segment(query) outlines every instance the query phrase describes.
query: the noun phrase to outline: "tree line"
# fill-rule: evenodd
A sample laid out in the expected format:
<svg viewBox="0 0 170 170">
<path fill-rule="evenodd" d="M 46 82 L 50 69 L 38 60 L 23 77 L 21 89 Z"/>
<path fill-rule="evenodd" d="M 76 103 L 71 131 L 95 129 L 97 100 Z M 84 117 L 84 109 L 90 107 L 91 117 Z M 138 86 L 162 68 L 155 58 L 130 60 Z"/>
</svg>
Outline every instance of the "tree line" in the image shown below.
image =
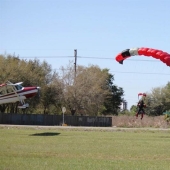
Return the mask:
<svg viewBox="0 0 170 170">
<path fill-rule="evenodd" d="M 169 82 L 163 87 L 156 87 L 152 89 L 150 93 L 146 93 L 146 97 L 144 97 L 144 101 L 147 107 L 145 109 L 146 114 L 150 116 L 157 116 L 161 115 L 167 111 L 170 111 L 170 82 Z M 135 105 L 133 105 L 130 110 L 133 113 L 135 113 L 137 109 L 137 106 Z"/>
<path fill-rule="evenodd" d="M 128 114 L 135 114 L 137 110 L 137 106 L 135 105 L 132 106 L 129 111 L 123 111 L 122 113 L 120 106 L 124 100 L 124 90 L 120 87 L 114 84 L 114 75 L 110 74 L 108 69 L 102 69 L 95 65 L 91 65 L 87 67 L 82 66 L 78 65 L 75 74 L 75 70 L 73 61 L 69 61 L 67 66 L 62 66 L 59 71 L 53 70 L 51 66 L 45 61 L 41 62 L 37 59 L 31 60 L 21 59 L 18 57 L 10 55 L 0 55 L 0 83 L 4 83 L 10 81 L 14 83 L 23 81 L 23 86 L 37 86 L 41 87 L 40 94 L 38 94 L 34 97 L 30 99 L 26 99 L 30 106 L 30 107 L 24 110 L 18 109 L 18 103 L 2 104 L 0 106 L 0 112 L 7 113 L 28 113 L 51 114 L 62 114 L 62 107 L 66 107 L 67 110 L 66 114 L 75 115 L 90 115 L 94 116 L 101 115 L 118 115 L 119 113 Z M 145 110 L 147 115 L 155 116 L 161 115 L 166 111 L 170 111 L 170 81 L 163 87 L 159 87 L 153 88 L 151 92 L 146 94 L 145 102 L 147 106 Z"/>
<path fill-rule="evenodd" d="M 51 66 L 45 61 L 41 62 L 37 59 L 31 60 L 21 59 L 18 57 L 10 55 L 0 55 L 0 82 L 4 83 L 11 80 L 12 83 L 23 82 L 23 86 L 40 86 L 40 94 L 39 94 L 32 98 L 27 100 L 30 106 L 29 108 L 22 110 L 17 108 L 18 104 L 17 103 L 1 104 L 0 107 L 0 112 L 7 113 L 23 113 L 56 114 L 62 114 L 62 107 L 66 107 L 67 111 L 66 114 L 75 115 L 117 115 L 120 111 L 120 104 L 124 101 L 123 97 L 124 93 L 123 89 L 114 84 L 114 75 L 110 74 L 108 69 L 102 69 L 95 65 L 93 65 L 86 67 L 78 65 L 75 74 L 74 65 L 71 60 L 66 67 L 61 67 L 60 71 L 53 70 Z"/>
<path fill-rule="evenodd" d="M 146 100 L 146 103 L 148 107 L 146 109 L 148 115 L 162 115 L 164 112 L 169 111 L 170 111 L 170 82 L 169 82 L 163 87 L 157 87 L 152 89 L 151 93 L 148 93 Z"/>
</svg>

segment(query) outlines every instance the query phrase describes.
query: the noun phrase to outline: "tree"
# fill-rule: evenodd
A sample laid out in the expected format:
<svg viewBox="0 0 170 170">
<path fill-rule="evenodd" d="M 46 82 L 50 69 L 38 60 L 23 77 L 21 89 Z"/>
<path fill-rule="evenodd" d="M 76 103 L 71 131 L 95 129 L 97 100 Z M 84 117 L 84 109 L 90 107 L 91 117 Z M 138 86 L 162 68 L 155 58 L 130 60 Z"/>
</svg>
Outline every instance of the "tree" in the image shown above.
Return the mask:
<svg viewBox="0 0 170 170">
<path fill-rule="evenodd" d="M 168 84 L 164 87 L 161 87 L 153 88 L 151 93 L 149 94 L 147 94 L 146 101 L 146 103 L 148 107 L 146 109 L 147 114 L 152 115 L 156 115 L 154 116 L 161 115 L 167 110 L 170 110 L 170 83 L 166 83 Z"/>
<path fill-rule="evenodd" d="M 117 86 L 113 83 L 114 79 L 113 75 L 109 74 L 108 69 L 101 69 L 97 66 L 91 65 L 87 67 L 81 66 L 77 66 L 77 71 L 75 76 L 74 64 L 71 61 L 66 68 L 61 67 L 61 72 L 57 73 L 51 69 L 51 65 L 44 61 L 42 63 L 38 60 L 23 60 L 18 57 L 9 55 L 7 56 L 0 55 L 0 69 L 1 73 L 0 78 L 0 82 L 4 83 L 8 80 L 14 83 L 22 81 L 24 86 L 38 86 L 41 88 L 40 99 L 37 94 L 37 96 L 29 100 L 30 107 L 25 111 L 28 113 L 39 113 L 50 114 L 55 112 L 60 113 L 63 106 L 68 107 L 67 112 L 73 115 L 76 114 L 96 115 L 106 114 L 117 114 L 120 105 L 122 101 L 123 89 Z M 17 103 L 12 104 L 5 104 L 0 106 L 0 112 L 8 112 L 17 113 L 21 111 L 17 109 Z"/>
<path fill-rule="evenodd" d="M 136 105 L 132 105 L 130 109 L 130 111 L 134 116 L 137 112 L 137 106 Z"/>
<path fill-rule="evenodd" d="M 109 114 L 118 115 L 119 110 L 120 112 L 120 107 L 121 103 L 125 100 L 123 98 L 124 92 L 122 88 L 115 85 L 114 86 L 113 80 L 114 82 L 114 76 L 111 74 L 109 74 L 107 69 L 105 70 L 103 70 L 107 72 L 108 76 L 106 82 L 107 87 L 109 90 L 109 95 L 108 93 L 106 99 L 105 97 L 104 105 L 106 109 L 103 113 L 104 114 Z"/>
<path fill-rule="evenodd" d="M 168 82 L 166 86 L 165 85 L 163 92 L 164 90 L 164 100 L 165 110 L 170 110 L 170 82 Z"/>
<path fill-rule="evenodd" d="M 77 69 L 76 78 L 74 73 L 73 64 L 69 63 L 69 64 L 66 69 L 62 67 L 62 74 L 61 74 L 64 90 L 63 90 L 65 105 L 70 109 L 70 113 L 74 114 L 76 112 L 81 114 L 96 115 L 107 114 L 111 112 L 117 113 L 117 109 L 119 109 L 119 107 L 122 101 L 123 90 L 115 85 L 113 83 L 113 75 L 109 74 L 107 69 L 102 70 L 97 66 L 92 65 L 88 67 L 78 66 Z"/>
<path fill-rule="evenodd" d="M 41 103 L 43 107 L 43 113 L 45 114 L 49 113 L 46 111 L 49 110 L 50 105 L 56 105 L 56 97 L 58 94 L 57 88 L 53 85 L 47 85 L 43 87 L 41 95 Z"/>
<path fill-rule="evenodd" d="M 44 60 L 41 64 L 39 60 L 32 60 L 26 61 L 28 60 L 22 60 L 17 57 L 9 55 L 7 56 L 0 55 L 0 72 L 1 70 L 0 81 L 2 83 L 4 83 L 8 80 L 14 83 L 23 81 L 23 86 L 40 86 L 42 90 L 43 88 L 49 84 L 49 83 L 58 78 L 56 73 L 52 71 L 52 69 L 50 65 L 46 62 Z M 5 104 L 0 106 L 1 113 L 2 112 L 13 112 L 11 113 L 21 112 L 21 110 L 17 109 L 17 103 L 13 104 Z M 30 112 L 35 112 L 37 111 L 36 107 L 38 106 L 40 101 L 38 97 L 34 97 L 29 100 L 28 99 L 30 106 L 27 110 L 28 114 Z M 53 97 L 49 99 L 53 100 Z"/>
<path fill-rule="evenodd" d="M 93 66 L 91 66 L 84 68 L 82 67 L 79 73 L 76 78 L 76 86 L 77 91 L 76 91 L 79 96 L 78 100 L 80 105 L 83 106 L 84 110 L 85 110 L 86 114 L 95 115 L 100 115 L 105 110 L 104 103 L 105 97 L 109 94 L 109 90 L 106 85 L 106 81 L 108 76 L 108 73 L 102 70 L 97 66 L 91 65 Z"/>
</svg>

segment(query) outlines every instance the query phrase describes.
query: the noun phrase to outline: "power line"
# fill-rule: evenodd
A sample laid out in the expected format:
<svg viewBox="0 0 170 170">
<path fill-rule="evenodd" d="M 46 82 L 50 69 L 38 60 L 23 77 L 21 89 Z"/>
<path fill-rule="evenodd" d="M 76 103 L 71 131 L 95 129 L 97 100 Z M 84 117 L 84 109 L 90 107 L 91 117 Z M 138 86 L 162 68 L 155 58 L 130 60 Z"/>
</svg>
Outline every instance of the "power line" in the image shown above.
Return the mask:
<svg viewBox="0 0 170 170">
<path fill-rule="evenodd" d="M 34 59 L 39 58 L 74 58 L 74 56 L 28 56 L 20 57 L 20 56 L 18 57 L 22 59 L 27 58 L 36 58 Z"/>
<path fill-rule="evenodd" d="M 109 72 L 120 73 L 125 74 L 123 73 L 128 74 L 147 74 L 160 75 L 170 75 L 170 74 L 166 73 L 157 73 L 143 72 L 129 72 L 115 71 L 111 71 Z"/>
<path fill-rule="evenodd" d="M 158 73 L 144 72 L 128 72 L 126 71 L 122 72 L 124 71 L 119 71 L 109 70 L 109 72 L 114 73 L 128 74 L 145 74 L 150 75 L 148 74 L 155 75 L 170 75 L 170 74 L 166 73 Z M 53 69 L 56 70 L 61 70 L 64 68 L 60 69 Z M 66 70 L 70 70 L 68 69 L 63 69 Z"/>
<path fill-rule="evenodd" d="M 79 56 L 77 57 L 81 58 L 85 58 L 98 59 L 106 59 L 113 60 L 114 58 L 115 57 L 110 58 L 106 57 L 87 57 L 83 56 L 85 57 Z M 129 59 L 126 61 L 145 61 L 149 62 L 147 61 L 152 62 L 159 62 L 159 60 L 148 60 L 142 59 L 144 60 L 138 59 Z"/>
<path fill-rule="evenodd" d="M 106 60 L 114 60 L 114 57 L 110 58 L 111 57 L 89 57 L 81 56 L 77 56 L 77 52 L 76 54 L 77 51 L 75 51 L 75 55 L 73 56 L 35 56 L 19 57 L 20 58 L 36 58 L 34 59 L 39 58 L 75 58 L 75 64 L 77 60 L 77 58 L 81 59 L 82 58 L 99 59 Z M 170 75 L 170 74 L 166 73 L 159 73 L 143 72 L 135 72 L 119 71 L 111 71 L 110 69 L 110 72 L 114 73 L 129 74 L 143 74 L 150 75 L 148 74 L 153 75 Z M 136 61 L 151 62 L 161 62 L 158 60 L 150 60 L 142 59 L 144 60 L 140 59 L 129 59 L 126 61 Z M 56 70 L 61 70 L 59 69 L 53 69 Z M 76 69 L 76 64 L 75 67 Z M 65 70 L 67 70 L 66 68 Z"/>
<path fill-rule="evenodd" d="M 22 57 L 18 57 L 21 58 L 75 58 L 75 56 L 24 56 Z M 80 58 L 84 59 L 82 58 L 97 59 L 108 60 L 112 60 L 115 58 L 113 57 L 91 57 L 81 56 L 77 56 L 77 58 L 82 59 Z M 149 62 L 161 62 L 158 60 L 153 60 L 139 59 L 129 59 L 126 61 L 142 61 L 146 62 L 144 61 Z"/>
</svg>

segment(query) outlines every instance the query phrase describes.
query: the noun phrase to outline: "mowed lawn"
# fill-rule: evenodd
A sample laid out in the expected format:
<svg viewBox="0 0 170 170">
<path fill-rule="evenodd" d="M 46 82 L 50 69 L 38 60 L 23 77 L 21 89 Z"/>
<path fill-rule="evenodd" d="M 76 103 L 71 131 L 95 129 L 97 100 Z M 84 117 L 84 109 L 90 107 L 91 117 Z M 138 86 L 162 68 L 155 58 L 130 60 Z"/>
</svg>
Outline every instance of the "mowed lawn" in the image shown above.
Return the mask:
<svg viewBox="0 0 170 170">
<path fill-rule="evenodd" d="M 0 127 L 0 170 L 170 170 L 170 131 L 155 131 L 139 130 L 127 131 L 121 130 L 113 131 L 85 130 L 51 129 L 22 128 Z"/>
</svg>

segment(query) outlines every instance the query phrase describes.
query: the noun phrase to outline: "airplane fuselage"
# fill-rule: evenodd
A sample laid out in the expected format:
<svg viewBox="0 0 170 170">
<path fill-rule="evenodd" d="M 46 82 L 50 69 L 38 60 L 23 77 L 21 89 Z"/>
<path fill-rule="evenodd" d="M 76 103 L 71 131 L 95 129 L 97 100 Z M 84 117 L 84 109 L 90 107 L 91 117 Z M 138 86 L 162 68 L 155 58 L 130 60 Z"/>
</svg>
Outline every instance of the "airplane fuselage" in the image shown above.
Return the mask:
<svg viewBox="0 0 170 170">
<path fill-rule="evenodd" d="M 10 103 L 14 103 L 18 101 L 22 101 L 28 98 L 34 97 L 38 91 L 38 87 L 24 87 L 19 84 L 13 85 L 4 84 L 0 85 L 0 104 Z"/>
</svg>

